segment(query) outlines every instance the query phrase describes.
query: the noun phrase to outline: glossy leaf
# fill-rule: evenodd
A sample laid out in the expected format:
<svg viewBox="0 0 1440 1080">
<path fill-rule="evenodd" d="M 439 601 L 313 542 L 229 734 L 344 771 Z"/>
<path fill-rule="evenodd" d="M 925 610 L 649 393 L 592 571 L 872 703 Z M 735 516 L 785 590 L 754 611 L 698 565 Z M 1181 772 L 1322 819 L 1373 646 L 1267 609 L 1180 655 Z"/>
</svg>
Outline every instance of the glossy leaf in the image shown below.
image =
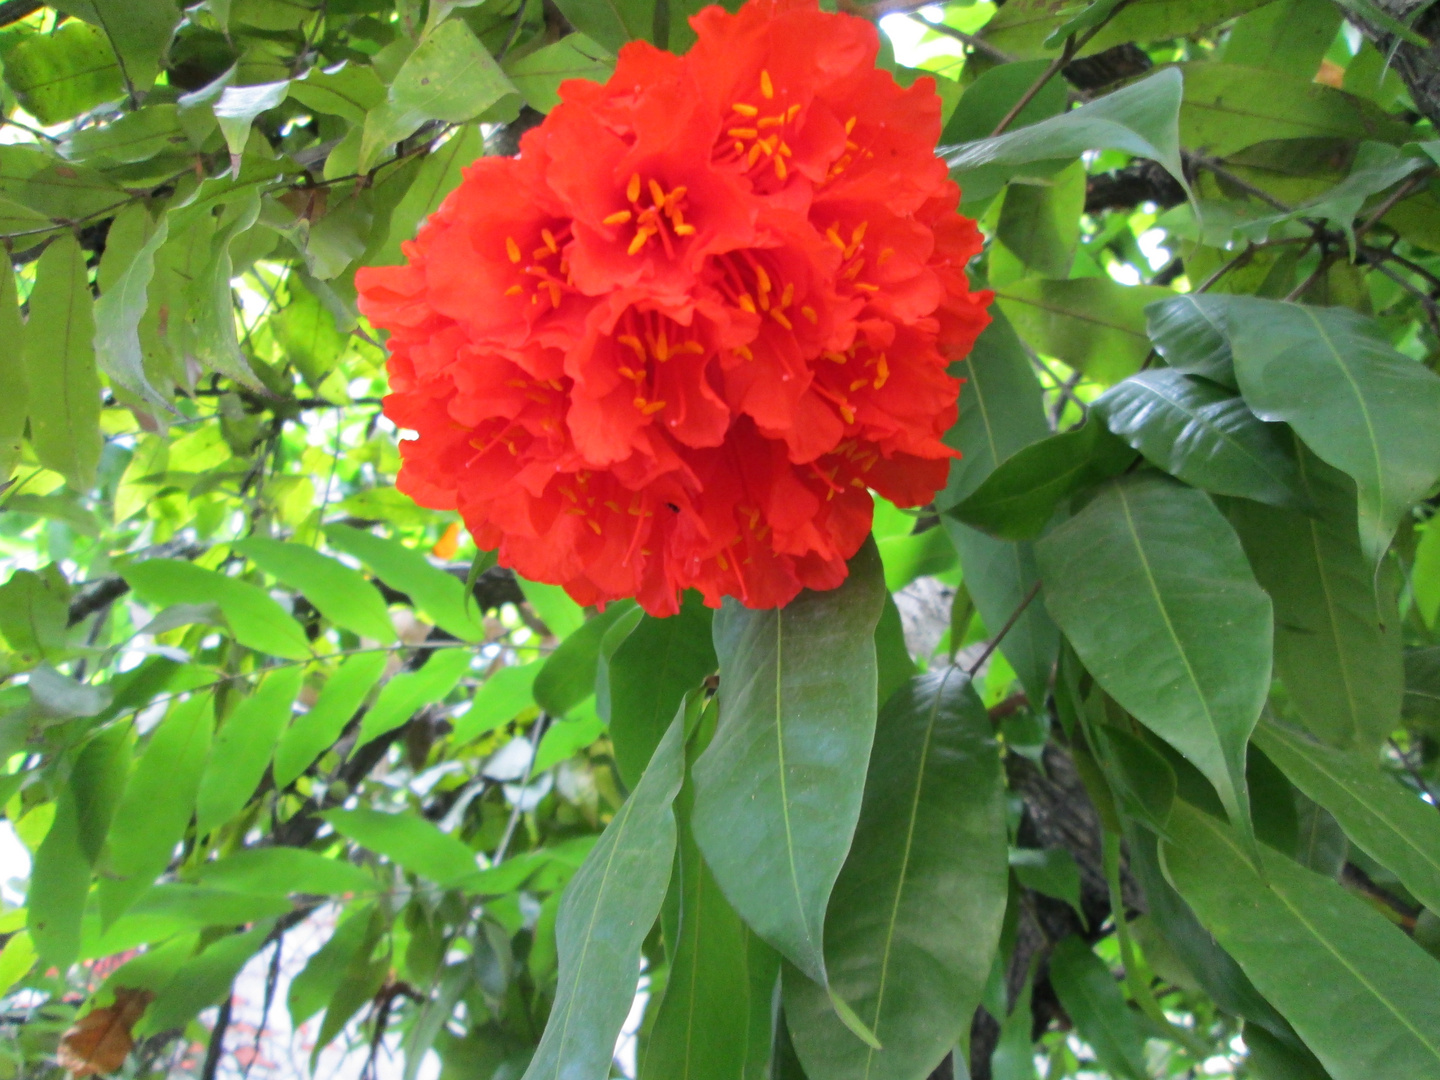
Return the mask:
<svg viewBox="0 0 1440 1080">
<path fill-rule="evenodd" d="M 196 872 L 197 880 L 205 886 L 242 893 L 285 896 L 294 893 L 317 895 L 337 895 L 349 893 L 363 893 L 376 889 L 376 882 L 364 870 L 340 859 L 330 858 L 302 849 L 287 847 L 242 849 L 216 861 L 203 864 Z"/>
<path fill-rule="evenodd" d="M 717 668 L 717 661 L 711 634 L 712 614 L 695 591 L 686 592 L 679 614 L 662 619 L 645 616 L 619 646 L 609 661 L 610 731 L 617 766 L 626 785 L 635 785 L 684 697 Z"/>
<path fill-rule="evenodd" d="M 1337 308 L 1324 309 L 1245 298 L 1230 301 L 1228 327 L 1239 384 L 1249 404 L 1262 419 L 1286 421 L 1320 458 L 1354 477 L 1359 490 L 1359 525 L 1362 547 L 1374 564 L 1383 556 L 1402 514 L 1440 478 L 1440 431 L 1424 420 L 1440 411 L 1440 378 L 1421 364 L 1395 351 L 1377 325 L 1356 313 Z"/>
<path fill-rule="evenodd" d="M 1264 878 L 1251 866 L 1236 838 L 1219 822 L 1181 804 L 1172 820 L 1173 842 L 1163 846 L 1167 874 L 1201 920 L 1292 1025 L 1335 1080 L 1360 1080 L 1382 1075 L 1424 1076 L 1440 1064 L 1440 999 L 1430 992 L 1440 971 L 1435 960 L 1375 910 L 1334 883 L 1275 854 L 1264 855 Z"/>
<path fill-rule="evenodd" d="M 1046 605 L 1098 683 L 1124 708 L 1189 759 L 1213 783 L 1229 815 L 1242 829 L 1249 828 L 1244 749 L 1269 691 L 1272 656 L 1272 612 L 1270 600 L 1256 584 L 1234 532 L 1204 494 L 1155 475 L 1135 474 L 1109 484 L 1082 510 L 1036 545 Z"/>
<path fill-rule="evenodd" d="M 1145 309 L 1148 336 L 1169 367 L 1182 373 L 1199 376 L 1224 386 L 1237 388 L 1228 335 L 1228 297 L 1202 294 L 1186 294 L 1151 304 Z"/>
<path fill-rule="evenodd" d="M 992 309 L 993 321 L 979 336 L 970 354 L 955 366 L 955 373 L 966 380 L 960 396 L 958 422 L 946 436 L 947 444 L 962 449 L 962 457 L 952 462 L 948 485 L 936 498 L 936 508 L 944 512 L 971 494 L 998 466 L 1024 448 L 1043 439 L 1051 433 L 1045 418 L 1041 389 L 1023 347 L 1003 313 Z"/>
<path fill-rule="evenodd" d="M 884 1049 L 867 1046 L 841 1025 L 825 990 L 789 967 L 784 978 L 785 1014 L 797 1052 L 809 1076 L 877 1080 L 926 1076 L 955 1047 L 977 1007 L 998 944 L 1008 885 L 1001 769 L 991 721 L 967 677 L 955 667 L 919 675 L 888 701 L 879 718 L 860 820 L 826 915 L 825 950 L 832 991 L 851 1005 Z"/>
<path fill-rule="evenodd" d="M 859 815 L 876 718 L 876 665 L 873 635 L 885 599 L 881 564 L 871 541 L 851 561 L 846 582 L 834 591 L 802 593 L 783 609 L 749 610 L 730 600 L 714 618 L 714 642 L 721 669 L 720 723 L 713 741 L 695 765 L 695 837 L 724 894 L 752 929 L 815 980 L 824 984 L 823 925 L 826 905 L 850 844 Z M 733 827 L 739 819 L 752 823 L 745 830 Z"/>
<path fill-rule="evenodd" d="M 556 926 L 560 981 L 545 1032 L 524 1075 L 526 1080 L 602 1080 L 609 1076 L 613 1048 L 632 1003 L 639 976 L 641 945 L 658 915 L 671 873 L 676 841 L 676 827 L 672 804 L 683 779 L 684 722 L 677 718 L 661 742 L 636 789 L 624 803 L 565 890 Z"/>
<path fill-rule="evenodd" d="M 251 696 L 243 700 L 225 720 L 213 742 L 209 761 L 200 786 L 197 803 L 197 833 L 203 836 L 227 821 L 245 807 L 261 782 L 281 733 L 285 728 L 302 681 L 303 669 L 296 667 L 285 667 L 268 674 Z"/>
<path fill-rule="evenodd" d="M 1433 910 L 1440 907 L 1440 819 L 1434 807 L 1400 784 L 1381 773 L 1372 754 L 1342 751 L 1319 745 L 1272 723 L 1257 728 L 1256 742 L 1302 792 L 1333 814 L 1352 841 L 1393 872 L 1416 898 Z"/>
<path fill-rule="evenodd" d="M 1350 479 L 1302 449 L 1298 456 L 1301 489 L 1312 508 L 1310 514 L 1244 503 L 1231 507 L 1231 515 L 1255 573 L 1275 604 L 1275 658 L 1277 671 L 1303 722 L 1319 737 L 1335 746 L 1373 747 L 1395 729 L 1400 719 L 1403 679 L 1399 617 L 1388 574 L 1378 581 L 1361 548 L 1356 528 L 1355 489 Z"/>
<path fill-rule="evenodd" d="M 1089 421 L 1078 428 L 1029 444 L 1004 461 L 967 497 L 949 510 L 949 516 L 1001 539 L 1024 540 L 1035 538 L 1050 520 L 1062 500 L 1081 489 L 1122 471 L 1134 458 L 1134 452 L 1097 421 Z"/>
<path fill-rule="evenodd" d="M 67 236 L 54 241 L 40 258 L 23 338 L 28 393 L 31 443 L 41 464 L 64 475 L 77 491 L 88 490 L 94 482 L 101 452 L 99 425 L 101 390 L 92 343 L 94 328 L 91 297 L 83 251 L 74 239 Z"/>
<path fill-rule="evenodd" d="M 1113 3 L 1090 4 L 1082 2 L 1055 3 L 1051 0 L 1011 0 L 984 29 L 984 38 L 1012 56 L 1044 55 L 1059 48 L 1061 43 L 1053 39 L 1057 33 L 1070 33 L 1075 28 L 1099 21 L 1094 13 L 1084 20 L 1078 17 L 1093 7 L 1113 16 L 1085 49 L 1085 55 L 1105 50 L 1117 44 L 1139 40 L 1187 37 L 1259 5 L 1265 0 L 1138 0 L 1117 10 Z"/>
<path fill-rule="evenodd" d="M 268 574 L 304 595 L 327 619 L 359 636 L 372 639 L 382 644 L 393 644 L 397 639 L 384 600 L 372 584 L 351 568 L 304 545 L 277 541 L 261 537 L 252 537 L 231 545 L 232 549 L 243 554 Z"/>
<path fill-rule="evenodd" d="M 1126 441 L 1155 466 L 1196 487 L 1216 494 L 1240 497 L 1278 506 L 1300 509 L 1305 505 L 1289 436 L 1281 425 L 1263 423 L 1253 415 L 1243 399 L 1215 385 L 1168 368 L 1139 373 L 1112 388 L 1094 403 L 1094 409 L 1113 433 Z"/>
<path fill-rule="evenodd" d="M 995 634 L 1020 610 L 1020 614 L 1002 641 L 999 650 L 1014 669 L 1031 703 L 1043 703 L 1059 650 L 1060 634 L 1042 602 L 1033 601 L 1021 611 L 1021 606 L 1040 579 L 1032 541 L 1002 541 L 951 519 L 945 521 L 946 530 L 960 557 L 967 589 L 987 628 L 995 628 Z"/>
<path fill-rule="evenodd" d="M 478 871 L 474 853 L 458 839 L 441 831 L 432 824 L 418 817 L 402 813 L 389 813 L 368 809 L 327 811 L 322 815 L 338 832 L 365 848 L 385 857 L 406 870 L 446 886 L 457 884 Z"/>
<path fill-rule="evenodd" d="M 1129 1010 L 1111 973 L 1083 940 L 1071 935 L 1056 945 L 1050 956 L 1050 978 L 1060 1003 L 1074 1022 L 1077 1034 L 1092 1047 L 1100 1064 L 1113 1075 L 1127 1076 L 1135 1080 L 1146 1080 L 1149 1075 L 1145 1060 L 1142 1032 L 1137 1015 Z"/>
<path fill-rule="evenodd" d="M 383 652 L 356 654 L 346 658 L 328 680 L 310 709 L 295 718 L 280 738 L 274 754 L 273 773 L 277 788 L 286 788 L 311 765 L 319 755 L 334 744 L 383 674 L 388 658 Z"/>
<path fill-rule="evenodd" d="M 485 633 L 473 606 L 467 606 L 463 584 L 459 579 L 432 565 L 424 555 L 395 540 L 388 540 L 346 525 L 336 524 L 325 527 L 325 534 L 330 546 L 359 558 L 379 578 L 392 588 L 407 595 L 418 611 L 431 619 L 444 630 L 464 641 L 479 641 Z"/>
</svg>

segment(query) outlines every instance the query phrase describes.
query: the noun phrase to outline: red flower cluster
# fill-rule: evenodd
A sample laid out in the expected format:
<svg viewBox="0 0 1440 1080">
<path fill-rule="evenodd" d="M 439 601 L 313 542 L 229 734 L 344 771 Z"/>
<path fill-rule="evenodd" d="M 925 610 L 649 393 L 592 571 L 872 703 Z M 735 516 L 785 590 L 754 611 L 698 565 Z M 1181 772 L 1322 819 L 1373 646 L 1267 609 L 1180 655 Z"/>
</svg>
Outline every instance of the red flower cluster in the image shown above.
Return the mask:
<svg viewBox="0 0 1440 1080">
<path fill-rule="evenodd" d="M 945 371 L 986 325 L 989 294 L 970 292 L 963 267 L 982 244 L 973 222 L 957 214 L 959 191 L 932 150 L 940 131 L 940 103 L 928 78 L 905 90 L 875 65 L 879 37 L 870 22 L 820 12 L 812 0 L 752 0 L 736 15 L 710 6 L 691 20 L 699 41 L 683 59 L 638 42 L 624 48 L 609 83 L 566 82 L 559 107 L 523 138 L 519 157 L 480 159 L 406 250 L 407 266 L 361 271 L 358 282 L 364 314 L 391 333 L 387 415 L 419 437 L 402 443 L 401 489 L 425 506 L 458 509 L 478 542 L 527 578 L 561 584 L 582 605 L 633 596 L 652 614 L 673 613 L 683 588 L 697 587 L 711 606 L 730 594 L 752 607 L 783 606 L 802 588 L 835 588 L 870 528 L 873 489 L 902 506 L 922 505 L 944 484 L 952 456 L 940 437 L 954 421 L 959 383 Z"/>
</svg>

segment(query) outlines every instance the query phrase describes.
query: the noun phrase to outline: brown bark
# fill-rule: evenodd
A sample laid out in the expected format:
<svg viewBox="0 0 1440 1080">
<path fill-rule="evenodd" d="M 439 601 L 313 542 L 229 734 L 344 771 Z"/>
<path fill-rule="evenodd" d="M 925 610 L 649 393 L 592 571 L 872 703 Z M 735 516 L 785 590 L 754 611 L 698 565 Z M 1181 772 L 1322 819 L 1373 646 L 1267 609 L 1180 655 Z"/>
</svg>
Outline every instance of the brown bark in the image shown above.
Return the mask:
<svg viewBox="0 0 1440 1080">
<path fill-rule="evenodd" d="M 1374 0 L 1376 7 L 1407 25 L 1431 43 L 1426 47 L 1402 40 L 1384 28 L 1358 15 L 1349 7 L 1340 4 L 1347 18 L 1387 57 L 1394 50 L 1393 65 L 1406 84 L 1418 110 L 1433 123 L 1440 125 L 1440 6 L 1433 0 Z"/>
</svg>

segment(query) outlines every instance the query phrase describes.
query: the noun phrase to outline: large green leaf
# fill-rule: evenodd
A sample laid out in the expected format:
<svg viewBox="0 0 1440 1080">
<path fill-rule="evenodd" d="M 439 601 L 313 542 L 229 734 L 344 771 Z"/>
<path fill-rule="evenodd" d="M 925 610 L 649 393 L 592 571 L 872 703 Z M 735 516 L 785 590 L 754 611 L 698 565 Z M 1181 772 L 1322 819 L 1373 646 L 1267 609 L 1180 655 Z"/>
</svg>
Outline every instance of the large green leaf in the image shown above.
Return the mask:
<svg viewBox="0 0 1440 1080">
<path fill-rule="evenodd" d="M 712 614 L 693 590 L 685 595 L 680 612 L 663 620 L 646 615 L 625 639 L 609 660 L 610 734 L 621 777 L 630 786 L 637 782 L 686 693 L 716 669 L 717 661 L 711 633 Z"/>
<path fill-rule="evenodd" d="M 320 613 L 337 625 L 359 636 L 371 638 L 382 644 L 393 644 L 397 639 L 385 602 L 374 586 L 353 569 L 302 544 L 283 542 L 261 537 L 251 537 L 230 546 L 245 555 L 264 571 L 305 596 Z"/>
<path fill-rule="evenodd" d="M 1160 162 L 1182 185 L 1186 183 L 1181 161 L 1178 122 L 1183 86 L 1179 72 L 1168 68 L 1130 86 L 1111 93 L 1074 110 L 995 137 L 964 144 L 944 152 L 944 159 L 964 187 L 966 171 L 989 165 L 1017 166 L 1044 160 L 1072 158 L 1092 149 L 1115 149 Z"/>
<path fill-rule="evenodd" d="M 1036 537 L 1053 516 L 1059 503 L 1071 494 L 1122 471 L 1135 458 L 1134 452 L 1105 428 L 1104 424 L 1094 419 L 1077 428 L 1025 446 L 995 468 L 973 492 L 948 511 L 949 516 L 1002 539 L 1021 540 Z"/>
<path fill-rule="evenodd" d="M 1373 1080 L 1376 1076 L 1415 1077 L 1434 1075 L 1440 1070 L 1440 997 L 1434 993 L 1440 973 L 1435 960 L 1365 902 L 1347 894 L 1338 884 L 1273 853 L 1263 854 L 1263 878 L 1232 833 L 1217 820 L 1179 803 L 1171 822 L 1172 840 L 1162 848 L 1167 874 L 1201 920 L 1302 1037 L 1335 1080 Z"/>
<path fill-rule="evenodd" d="M 72 785 L 66 784 L 55 803 L 55 817 L 36 854 L 30 876 L 26 924 L 41 961 L 65 971 L 78 958 L 81 942 L 81 926 L 91 879 L 91 862 L 82 844 L 76 793 Z"/>
<path fill-rule="evenodd" d="M 695 837 L 727 898 L 754 931 L 819 983 L 826 982 L 822 932 L 826 905 L 849 848 L 860 811 L 877 710 L 874 633 L 885 598 L 881 563 L 872 540 L 851 561 L 845 584 L 829 592 L 805 592 L 781 609 L 750 610 L 730 599 L 714 619 L 714 643 L 720 663 L 720 722 L 714 739 L 695 765 Z"/>
<path fill-rule="evenodd" d="M 1378 324 L 1344 308 L 1319 308 L 1247 298 L 1230 299 L 1227 324 L 1240 388 L 1261 419 L 1286 421 L 1322 459 L 1354 477 L 1359 490 L 1359 524 L 1362 546 L 1375 564 L 1382 557 L 1402 515 L 1440 478 L 1440 427 L 1428 421 L 1440 413 L 1440 378 L 1421 364 L 1395 351 Z"/>
<path fill-rule="evenodd" d="M 0 281 L 0 384 L 6 387 L 6 393 L 0 396 L 0 484 L 6 483 L 21 455 L 21 441 L 25 431 L 29 396 L 23 345 L 23 330 L 18 303 L 18 295 L 14 274 L 9 274 Z"/>
<path fill-rule="evenodd" d="M 1259 142 L 1282 139 L 1337 138 L 1402 142 L 1410 129 L 1390 117 L 1372 102 L 1305 77 L 1292 77 L 1279 72 L 1212 62 L 1191 62 L 1177 69 L 1184 72 L 1184 103 L 1178 116 L 1182 144 L 1214 157 L 1224 157 Z"/>
<path fill-rule="evenodd" d="M 28 112 L 47 125 L 62 123 L 93 107 L 120 97 L 124 90 L 124 80 L 115 56 L 103 31 L 84 22 L 70 21 L 58 27 L 53 34 L 33 34 L 5 53 L 4 79 Z"/>
<path fill-rule="evenodd" d="M 1037 544 L 1046 605 L 1098 683 L 1128 711 L 1192 762 L 1214 785 L 1231 819 L 1242 829 L 1249 828 L 1244 749 L 1269 692 L 1272 657 L 1272 612 L 1270 600 L 1255 582 L 1237 537 L 1206 495 L 1167 478 L 1141 472 L 1110 483 L 1084 509 Z"/>
<path fill-rule="evenodd" d="M 204 836 L 240 811 L 255 792 L 263 777 L 278 739 L 288 720 L 302 681 L 303 669 L 294 665 L 269 673 L 251 696 L 243 700 L 225 720 L 215 739 L 197 798 L 197 834 Z"/>
<path fill-rule="evenodd" d="M 631 1008 L 639 976 L 641 947 L 660 910 L 672 870 L 677 828 L 671 806 L 684 778 L 684 719 L 678 716 L 661 742 L 636 789 L 619 810 L 566 888 L 556 925 L 560 981 L 545 1032 L 524 1075 L 526 1080 L 607 1080 L 615 1042 Z"/>
<path fill-rule="evenodd" d="M 1290 437 L 1282 426 L 1258 421 L 1243 399 L 1217 385 L 1168 368 L 1142 372 L 1113 387 L 1093 404 L 1095 410 L 1112 432 L 1125 440 L 1152 464 L 1191 485 L 1216 494 L 1236 496 L 1284 507 L 1304 507 Z"/>
<path fill-rule="evenodd" d="M 1089 55 L 1128 42 L 1187 37 L 1261 4 L 1267 0 L 1136 0 L 1123 6 L 1087 46 L 1082 55 Z M 1059 48 L 1055 43 L 1046 44 L 1052 35 L 1091 6 L 1083 0 L 1010 0 L 984 28 L 983 38 L 1009 55 L 1021 58 L 1047 55 Z"/>
<path fill-rule="evenodd" d="M 850 1004 L 884 1047 L 869 1047 L 841 1026 L 826 991 L 790 967 L 784 977 L 785 1014 L 795 1046 L 808 1075 L 839 1079 L 898 1080 L 927 1076 L 961 1039 L 979 1002 L 997 948 L 1008 889 L 1002 778 L 992 724 L 969 679 L 956 667 L 917 676 L 887 702 L 879 718 L 860 820 L 826 915 L 825 950 L 832 991 Z"/>
<path fill-rule="evenodd" d="M 1396 875 L 1411 893 L 1431 910 L 1440 910 L 1440 817 L 1433 806 L 1380 771 L 1373 754 L 1341 751 L 1311 742 L 1275 724 L 1264 724 L 1256 731 L 1256 742 L 1302 792 L 1332 813 L 1351 840 Z"/>
<path fill-rule="evenodd" d="M 191 818 L 211 743 L 213 720 L 212 698 L 202 693 L 174 706 L 150 738 L 149 744 L 135 766 L 111 828 L 108 873 L 100 878 L 99 896 L 102 919 L 107 925 L 115 920 L 166 868 Z"/>
<path fill-rule="evenodd" d="M 767 1063 L 771 1037 L 773 993 L 780 972 L 779 956 L 744 924 L 724 896 L 700 853 L 692 833 L 694 785 L 686 782 L 674 803 L 679 832 L 678 877 L 672 880 L 671 893 L 678 896 L 678 931 L 666 926 L 670 971 L 638 1072 L 639 1080 L 746 1080 Z M 687 758 L 693 756 L 713 726 L 712 709 L 689 744 Z"/>
<path fill-rule="evenodd" d="M 28 393 L 31 443 L 41 464 L 63 475 L 78 492 L 88 490 L 94 483 L 101 452 L 100 420 L 101 390 L 92 343 L 93 331 L 92 304 L 84 253 L 73 237 L 65 236 L 52 241 L 36 267 L 36 282 L 28 300 L 29 315 L 23 338 Z"/>
<path fill-rule="evenodd" d="M 966 587 L 986 627 L 996 633 L 1015 614 L 1040 578 L 1032 541 L 1010 541 L 997 539 L 954 520 L 946 519 L 943 524 L 960 557 Z M 1059 650 L 1059 632 L 1042 603 L 1032 601 L 1020 614 L 1000 644 L 1000 650 L 1020 680 L 1031 703 L 1038 707 L 1046 698 L 1051 675 Z"/>
<path fill-rule="evenodd" d="M 383 581 L 392 588 L 406 594 L 419 612 L 431 619 L 445 631 L 465 641 L 479 641 L 485 636 L 479 613 L 472 605 L 467 605 L 464 582 L 431 564 L 423 554 L 396 540 L 391 540 L 342 524 L 326 526 L 325 535 L 330 545 L 361 560 Z"/>
<path fill-rule="evenodd" d="M 536 702 L 555 717 L 563 716 L 595 692 L 601 644 L 607 632 L 624 616 L 636 608 L 632 600 L 609 604 L 605 611 L 588 619 L 577 629 L 568 635 L 547 659 L 535 677 L 533 691 Z"/>
<path fill-rule="evenodd" d="M 1257 577 L 1275 604 L 1275 659 L 1277 671 L 1305 725 L 1319 737 L 1336 746 L 1374 747 L 1399 724 L 1403 688 L 1402 654 L 1399 618 L 1389 574 L 1377 579 L 1360 547 L 1356 529 L 1355 488 L 1350 479 L 1302 449 L 1298 456 L 1301 489 L 1312 509 L 1307 513 L 1239 502 L 1229 512 Z"/>
<path fill-rule="evenodd" d="M 195 872 L 199 882 L 212 888 L 247 894 L 284 896 L 292 894 L 331 895 L 372 891 L 376 888 L 376 881 L 362 869 L 340 859 L 326 857 L 310 851 L 288 847 L 241 849 L 217 861 L 205 863 Z"/>
<path fill-rule="evenodd" d="M 460 183 L 463 169 L 483 153 L 483 140 L 478 125 L 467 125 L 441 146 L 427 155 L 387 221 L 377 222 L 372 232 L 371 246 L 362 260 L 364 265 L 387 265 L 403 261 L 401 244 L 411 238 L 426 219 Z"/>
<path fill-rule="evenodd" d="M 960 451 L 963 456 L 952 463 L 948 484 L 936 498 L 936 508 L 943 512 L 970 495 L 996 467 L 1023 448 L 1051 434 L 1045 419 L 1041 389 L 1022 345 L 1002 312 L 994 311 L 992 323 L 981 333 L 969 355 L 952 368 L 953 373 L 966 380 L 960 395 L 958 421 L 945 436 L 947 444 Z"/>
<path fill-rule="evenodd" d="M 1098 1061 L 1109 1073 L 1137 1080 L 1147 1080 L 1150 1072 L 1146 1067 L 1142 1032 L 1138 1016 L 1127 1008 L 1119 988 L 1109 970 L 1084 941 L 1072 935 L 1056 945 L 1050 957 L 1050 977 L 1057 996 L 1074 1023 L 1077 1034 L 1093 1047 Z"/>
<path fill-rule="evenodd" d="M 650 39 L 655 18 L 654 13 L 656 0 L 563 0 L 558 5 L 562 13 L 572 26 L 603 48 L 615 53 L 630 40 Z"/>
<path fill-rule="evenodd" d="M 558 86 L 567 79 L 584 79 L 603 83 L 614 69 L 614 56 L 582 34 L 572 34 L 504 65 L 511 82 L 525 98 L 527 105 L 546 114 L 559 103 Z"/>
<path fill-rule="evenodd" d="M 53 6 L 104 31 L 118 61 L 126 87 L 132 98 L 143 96 L 153 87 L 161 62 L 182 15 L 176 0 L 60 0 Z"/>
<path fill-rule="evenodd" d="M 1039 353 L 1057 358 L 1101 384 L 1113 384 L 1139 371 L 1151 347 L 1145 331 L 1145 308 L 1173 295 L 1170 290 L 1151 285 L 1124 286 L 1108 277 L 1090 277 L 1067 280 L 1024 279 L 996 286 L 997 303 L 1024 340 Z"/>
<path fill-rule="evenodd" d="M 1148 336 L 1169 367 L 1177 371 L 1198 376 L 1228 387 L 1237 388 L 1228 336 L 1228 297 L 1200 294 L 1186 294 L 1151 304 L 1145 310 Z"/>
<path fill-rule="evenodd" d="M 247 647 L 282 658 L 299 660 L 310 658 L 311 650 L 303 629 L 270 595 L 256 585 L 177 559 L 150 559 L 123 567 L 119 571 L 141 599 L 158 607 L 209 602 L 219 606 L 237 642 Z"/>
</svg>

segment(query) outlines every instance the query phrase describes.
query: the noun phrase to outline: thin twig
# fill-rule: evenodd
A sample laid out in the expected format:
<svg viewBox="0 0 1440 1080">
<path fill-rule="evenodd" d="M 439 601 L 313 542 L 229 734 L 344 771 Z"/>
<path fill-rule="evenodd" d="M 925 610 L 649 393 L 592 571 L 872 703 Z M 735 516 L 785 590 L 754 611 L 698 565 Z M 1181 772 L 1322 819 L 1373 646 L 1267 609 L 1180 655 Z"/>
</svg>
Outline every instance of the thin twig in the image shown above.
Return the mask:
<svg viewBox="0 0 1440 1080">
<path fill-rule="evenodd" d="M 959 30 L 942 23 L 932 23 L 927 20 L 914 20 L 913 12 L 909 17 L 926 28 L 957 40 L 1003 64 L 1014 62 L 1014 58 L 982 38 Z"/>
<path fill-rule="evenodd" d="M 1424 169 L 1413 174 L 1375 209 L 1363 223 L 1355 229 L 1354 237 L 1357 242 L 1371 230 L 1399 202 L 1410 194 L 1433 175 L 1433 169 Z"/>
<path fill-rule="evenodd" d="M 1244 192 L 1264 202 L 1279 212 L 1287 214 L 1292 213 L 1292 208 L 1260 188 L 1241 178 L 1222 165 L 1215 159 L 1198 154 L 1185 154 L 1186 161 L 1202 168 Z"/>
<path fill-rule="evenodd" d="M 967 670 L 967 675 L 973 678 L 980 669 L 990 658 L 1027 608 L 1040 592 L 1042 582 L 1037 581 L 1011 615 L 995 637 L 990 641 L 981 655 Z"/>
<path fill-rule="evenodd" d="M 503 835 L 492 858 L 492 865 L 498 865 L 504 860 L 518 824 L 524 802 L 524 789 L 528 787 L 532 778 L 534 762 L 546 729 L 549 723 L 549 713 L 541 712 L 533 725 L 531 735 L 531 752 L 521 787 L 521 794 L 514 806 Z"/>
<path fill-rule="evenodd" d="M 233 1004 L 233 995 L 227 995 L 218 1012 L 215 1025 L 211 1032 L 206 1055 L 201 1075 L 201 1080 L 216 1080 L 219 1065 L 223 1052 L 223 1043 L 231 1021 Z"/>
</svg>

